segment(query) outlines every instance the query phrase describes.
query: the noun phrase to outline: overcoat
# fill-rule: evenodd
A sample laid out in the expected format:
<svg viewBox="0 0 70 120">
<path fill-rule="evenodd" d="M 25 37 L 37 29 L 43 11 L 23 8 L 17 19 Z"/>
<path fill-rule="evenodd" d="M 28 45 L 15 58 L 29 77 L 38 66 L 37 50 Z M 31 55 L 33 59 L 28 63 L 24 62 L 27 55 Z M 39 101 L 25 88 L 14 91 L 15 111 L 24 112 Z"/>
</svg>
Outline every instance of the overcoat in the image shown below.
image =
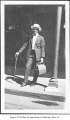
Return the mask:
<svg viewBox="0 0 70 120">
<path fill-rule="evenodd" d="M 36 58 L 37 61 L 40 61 L 43 56 L 44 59 L 45 55 L 45 42 L 44 37 L 38 34 L 37 38 L 36 39 L 34 47 Z M 27 58 L 27 61 L 30 56 L 31 58 L 31 53 L 32 47 L 33 37 L 30 41 L 29 39 L 29 45 L 26 58 Z M 23 50 L 23 45 L 22 48 L 19 50 L 20 54 Z"/>
</svg>

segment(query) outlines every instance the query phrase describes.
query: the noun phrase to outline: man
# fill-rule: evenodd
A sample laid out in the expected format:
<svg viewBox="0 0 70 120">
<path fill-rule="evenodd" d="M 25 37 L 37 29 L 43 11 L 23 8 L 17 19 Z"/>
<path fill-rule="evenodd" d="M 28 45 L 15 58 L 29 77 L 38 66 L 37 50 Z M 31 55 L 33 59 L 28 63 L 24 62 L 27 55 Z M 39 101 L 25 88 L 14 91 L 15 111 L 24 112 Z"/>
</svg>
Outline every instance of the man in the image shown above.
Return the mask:
<svg viewBox="0 0 70 120">
<path fill-rule="evenodd" d="M 34 61 L 35 65 L 34 63 L 35 66 L 34 66 L 36 69 L 36 64 L 43 63 L 45 55 L 45 43 L 44 39 L 40 34 L 39 36 L 39 32 L 41 32 L 41 28 L 39 24 L 33 24 L 35 25 L 31 26 L 32 32 L 32 36 L 33 36 L 31 40 L 29 42 L 29 48 L 27 54 L 27 61 L 25 73 L 24 81 L 21 86 L 23 87 L 27 85 L 28 85 L 28 78 L 32 65 Z M 39 74 L 38 73 L 35 68 L 34 73 L 34 78 L 31 85 L 35 85 Z M 23 50 L 23 46 L 16 54 L 18 56 Z"/>
</svg>

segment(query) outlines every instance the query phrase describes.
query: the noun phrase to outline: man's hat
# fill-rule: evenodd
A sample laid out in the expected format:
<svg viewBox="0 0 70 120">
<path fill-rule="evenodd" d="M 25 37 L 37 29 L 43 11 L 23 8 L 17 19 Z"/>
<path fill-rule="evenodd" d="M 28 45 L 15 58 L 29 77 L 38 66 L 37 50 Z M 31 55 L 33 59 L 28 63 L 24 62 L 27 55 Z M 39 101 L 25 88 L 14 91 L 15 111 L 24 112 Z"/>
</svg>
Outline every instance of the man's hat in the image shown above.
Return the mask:
<svg viewBox="0 0 70 120">
<path fill-rule="evenodd" d="M 41 28 L 39 24 L 35 24 L 31 26 L 31 29 L 37 28 L 39 31 L 40 33 L 42 29 Z"/>
</svg>

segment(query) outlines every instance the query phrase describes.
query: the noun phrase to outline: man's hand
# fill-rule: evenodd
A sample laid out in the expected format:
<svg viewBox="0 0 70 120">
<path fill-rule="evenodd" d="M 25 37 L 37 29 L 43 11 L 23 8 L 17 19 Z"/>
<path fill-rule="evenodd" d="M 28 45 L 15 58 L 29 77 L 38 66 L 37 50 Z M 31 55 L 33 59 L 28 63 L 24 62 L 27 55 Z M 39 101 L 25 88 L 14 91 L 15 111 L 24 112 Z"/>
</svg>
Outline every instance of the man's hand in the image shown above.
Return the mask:
<svg viewBox="0 0 70 120">
<path fill-rule="evenodd" d="M 41 62 L 39 63 L 43 64 L 44 60 L 45 59 L 41 58 Z"/>
<path fill-rule="evenodd" d="M 19 53 L 20 52 L 16 52 L 15 57 L 18 57 Z"/>
</svg>

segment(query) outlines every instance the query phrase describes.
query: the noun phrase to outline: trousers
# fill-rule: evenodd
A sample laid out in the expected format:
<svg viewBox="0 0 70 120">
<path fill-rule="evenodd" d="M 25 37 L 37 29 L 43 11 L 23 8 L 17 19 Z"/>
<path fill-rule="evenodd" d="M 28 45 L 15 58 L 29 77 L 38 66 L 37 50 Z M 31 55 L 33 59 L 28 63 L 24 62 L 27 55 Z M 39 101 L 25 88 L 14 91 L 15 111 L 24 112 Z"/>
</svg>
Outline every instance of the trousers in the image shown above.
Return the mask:
<svg viewBox="0 0 70 120">
<path fill-rule="evenodd" d="M 35 52 L 36 51 L 32 50 L 29 58 L 26 64 L 26 67 L 25 72 L 24 81 L 25 83 L 28 82 L 28 78 L 32 67 L 33 62 L 34 63 L 34 67 L 33 65 L 34 70 L 33 81 L 34 84 L 35 82 L 36 84 L 39 73 L 35 68 L 36 68 L 36 63 L 40 62 L 38 61 L 36 61 L 36 57 Z"/>
</svg>

